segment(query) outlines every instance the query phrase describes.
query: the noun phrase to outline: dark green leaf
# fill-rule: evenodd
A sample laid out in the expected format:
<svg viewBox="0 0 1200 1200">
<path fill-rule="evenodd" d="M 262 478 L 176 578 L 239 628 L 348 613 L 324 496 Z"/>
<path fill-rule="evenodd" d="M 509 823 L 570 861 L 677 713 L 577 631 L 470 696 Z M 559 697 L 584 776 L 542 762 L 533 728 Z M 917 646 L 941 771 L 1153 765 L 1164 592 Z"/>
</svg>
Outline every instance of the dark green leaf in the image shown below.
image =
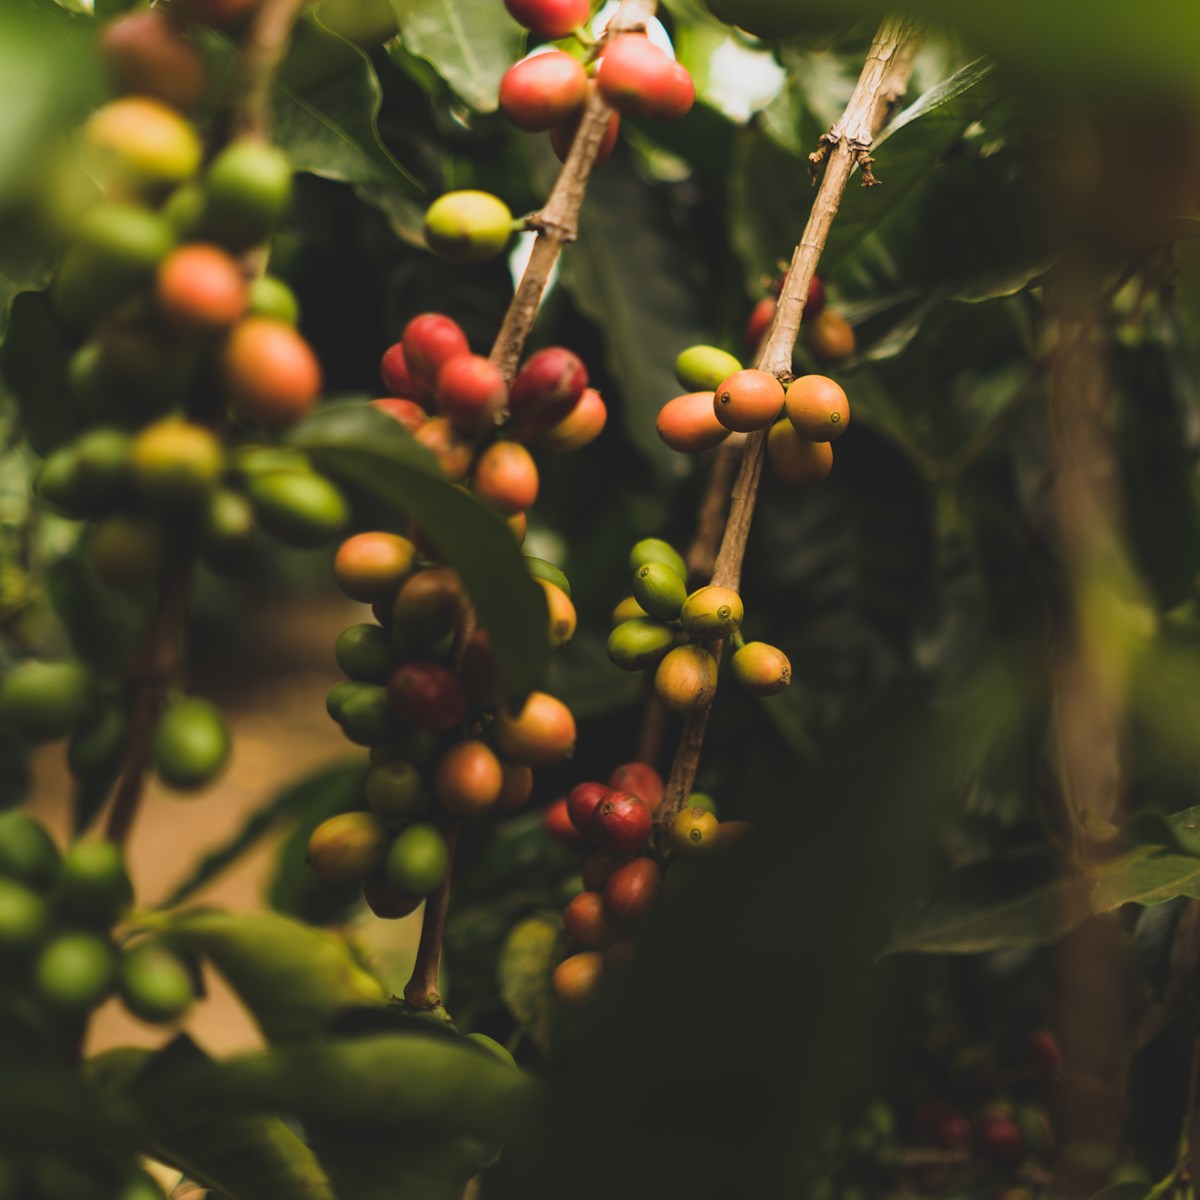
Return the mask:
<svg viewBox="0 0 1200 1200">
<path fill-rule="evenodd" d="M 51 311 L 46 295 L 39 292 L 26 292 L 17 296 L 12 305 L 7 337 L 0 349 L 0 373 L 4 384 L 14 396 L 21 416 L 23 430 L 34 450 L 43 455 L 70 437 L 76 430 L 78 421 L 74 402 L 68 385 L 67 366 L 70 350 L 61 330 Z"/>
<path fill-rule="evenodd" d="M 1194 857 L 1164 852 L 1154 847 L 1143 847 L 1104 866 L 1098 873 L 1091 898 L 1092 908 L 1098 912 L 1112 911 L 1129 902 L 1148 906 L 1163 903 L 1178 897 L 1200 898 L 1200 860 Z"/>
</svg>

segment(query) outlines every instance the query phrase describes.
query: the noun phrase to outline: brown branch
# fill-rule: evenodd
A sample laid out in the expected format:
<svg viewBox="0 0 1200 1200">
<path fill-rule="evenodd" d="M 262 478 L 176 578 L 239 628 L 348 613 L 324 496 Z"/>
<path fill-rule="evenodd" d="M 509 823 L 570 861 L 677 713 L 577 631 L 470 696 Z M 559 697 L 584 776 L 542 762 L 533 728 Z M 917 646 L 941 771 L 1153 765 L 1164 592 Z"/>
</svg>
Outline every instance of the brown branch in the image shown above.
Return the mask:
<svg viewBox="0 0 1200 1200">
<path fill-rule="evenodd" d="M 294 25 L 309 0 L 264 0 L 242 43 L 240 54 L 240 92 L 233 116 L 232 127 L 234 136 L 268 137 L 271 125 L 271 91 L 275 78 L 288 50 Z"/>
<path fill-rule="evenodd" d="M 852 96 L 841 118 L 823 138 L 820 150 L 813 156 L 815 164 L 825 163 L 825 171 L 804 231 L 794 253 L 771 323 L 754 365 L 785 380 L 791 379 L 792 356 L 811 282 L 846 186 L 856 166 L 864 168 L 864 182 L 875 182 L 869 171 L 869 150 L 879 121 L 890 109 L 880 103 L 882 97 L 891 97 L 890 105 L 902 91 L 901 82 L 913 65 L 915 26 L 901 18 L 887 17 L 878 29 Z M 734 588 L 738 586 L 764 462 L 767 430 L 748 435 L 732 490 L 728 517 L 711 580 L 715 585 Z M 668 822 L 684 803 L 693 785 L 707 725 L 710 705 L 686 719 L 659 818 Z M 724 646 L 720 642 L 711 648 L 719 660 Z"/>
<path fill-rule="evenodd" d="M 453 861 L 457 836 L 457 827 L 452 823 L 445 831 L 448 854 L 446 870 L 440 885 L 426 900 L 416 961 L 413 972 L 404 990 L 404 998 L 407 1004 L 416 1009 L 427 1011 L 442 1007 L 439 982 L 442 947 L 450 896 Z"/>
</svg>

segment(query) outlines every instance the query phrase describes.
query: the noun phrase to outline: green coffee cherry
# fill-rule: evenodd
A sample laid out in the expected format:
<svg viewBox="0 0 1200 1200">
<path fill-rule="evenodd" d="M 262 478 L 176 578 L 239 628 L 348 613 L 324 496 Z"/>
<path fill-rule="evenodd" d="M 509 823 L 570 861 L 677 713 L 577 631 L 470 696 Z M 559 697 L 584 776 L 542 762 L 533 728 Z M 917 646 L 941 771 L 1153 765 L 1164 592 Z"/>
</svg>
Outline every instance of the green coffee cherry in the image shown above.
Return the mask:
<svg viewBox="0 0 1200 1200">
<path fill-rule="evenodd" d="M 637 618 L 620 623 L 610 634 L 607 644 L 608 657 L 615 665 L 625 670 L 641 670 L 658 662 L 674 644 L 675 634 L 668 626 L 648 618 Z"/>
<path fill-rule="evenodd" d="M 231 751 L 230 735 L 219 710 L 205 701 L 193 698 L 176 700 L 160 718 L 153 740 L 152 755 L 157 772 L 164 783 L 175 790 L 188 791 L 200 789 L 215 779 L 226 765 Z"/>
<path fill-rule="evenodd" d="M 147 517 L 139 515 L 114 514 L 99 522 L 91 532 L 87 542 L 87 558 L 97 578 L 106 586 L 116 590 L 133 591 L 145 587 L 160 576 L 164 561 L 164 552 L 162 530 L 158 523 Z"/>
<path fill-rule="evenodd" d="M 89 514 L 84 488 L 80 486 L 74 446 L 66 446 L 53 451 L 43 462 L 37 474 L 34 485 L 38 496 L 46 504 L 64 516 L 79 519 Z"/>
<path fill-rule="evenodd" d="M 89 508 L 111 504 L 127 492 L 131 481 L 131 463 L 132 439 L 126 431 L 112 428 L 96 428 L 81 436 L 72 445 L 75 474 L 75 486 Z"/>
<path fill-rule="evenodd" d="M 307 859 L 312 870 L 324 881 L 337 884 L 360 884 L 382 863 L 388 851 L 390 835 L 383 823 L 374 813 L 354 812 L 337 815 L 324 821 L 313 832 L 309 841 Z"/>
<path fill-rule="evenodd" d="M 120 991 L 126 1007 L 134 1015 L 145 1021 L 156 1024 L 171 1022 L 182 1016 L 196 999 L 194 978 L 188 963 L 166 945 L 153 939 L 139 943 L 124 954 L 120 964 Z"/>
<path fill-rule="evenodd" d="M 429 764 L 440 753 L 442 746 L 442 739 L 435 731 L 416 727 L 408 727 L 392 738 L 386 747 L 379 747 L 378 751 L 388 755 L 384 762 L 405 761 L 421 766 Z M 377 750 L 372 750 L 372 764 L 379 765 L 375 757 Z"/>
<path fill-rule="evenodd" d="M 787 656 L 778 648 L 762 642 L 748 642 L 736 651 L 731 660 L 732 669 L 739 684 L 753 694 L 765 696 L 774 695 L 791 683 L 791 667 Z"/>
<path fill-rule="evenodd" d="M 347 738 L 358 745 L 370 746 L 387 742 L 393 733 L 395 723 L 389 703 L 386 687 L 373 685 L 359 685 L 359 690 L 342 703 L 339 721 Z"/>
<path fill-rule="evenodd" d="M 244 139 L 223 150 L 212 163 L 206 175 L 206 201 L 203 218 L 204 231 L 233 250 L 245 249 L 265 239 L 286 212 L 291 199 L 292 170 L 285 153 L 258 139 Z"/>
<path fill-rule="evenodd" d="M 134 438 L 132 449 L 132 470 L 137 487 L 150 499 L 175 508 L 196 507 L 208 501 L 218 482 L 224 468 L 224 452 L 220 442 L 212 431 L 200 425 L 170 417 L 148 426 Z"/>
<path fill-rule="evenodd" d="M 649 616 L 633 596 L 629 596 L 618 603 L 614 608 L 611 615 L 611 624 L 615 627 L 626 621 Z"/>
<path fill-rule="evenodd" d="M 641 566 L 634 575 L 633 584 L 634 597 L 640 606 L 652 617 L 669 622 L 678 619 L 687 595 L 685 583 L 674 570 L 662 563 L 649 562 Z"/>
<path fill-rule="evenodd" d="M 300 316 L 299 304 L 295 295 L 289 286 L 276 277 L 265 275 L 251 281 L 248 292 L 248 308 L 250 313 L 265 317 L 291 325 L 296 325 Z"/>
<path fill-rule="evenodd" d="M 200 541 L 206 563 L 212 570 L 221 575 L 236 574 L 245 569 L 254 559 L 257 545 L 254 510 L 248 499 L 241 493 L 229 488 L 219 488 L 210 498 L 201 523 Z"/>
<path fill-rule="evenodd" d="M 106 939 L 92 933 L 74 932 L 60 935 L 46 945 L 37 959 L 34 970 L 34 982 L 40 996 L 52 1009 L 81 1016 L 99 1005 L 111 991 L 116 980 L 117 966 L 114 950 Z"/>
<path fill-rule="evenodd" d="M 682 580 L 687 580 L 687 568 L 684 559 L 669 543 L 657 538 L 646 538 L 636 543 L 630 552 L 629 565 L 631 572 L 636 573 L 643 565 L 653 562 L 660 563 L 668 567 Z"/>
<path fill-rule="evenodd" d="M 467 1035 L 468 1040 L 472 1041 L 495 1058 L 509 1066 L 516 1067 L 516 1060 L 508 1049 L 498 1042 L 486 1035 L 479 1032 L 473 1032 Z"/>
<path fill-rule="evenodd" d="M 392 672 L 393 662 L 390 639 L 386 631 L 376 624 L 364 623 L 349 627 L 340 634 L 335 643 L 335 656 L 338 666 L 350 680 L 371 683 L 385 683 Z"/>
<path fill-rule="evenodd" d="M 101 779 L 115 774 L 125 747 L 127 728 L 126 717 L 118 705 L 109 703 L 92 713 L 72 734 L 67 750 L 67 764 L 71 774 L 80 779 Z"/>
<path fill-rule="evenodd" d="M 562 570 L 548 561 L 532 556 L 526 555 L 525 562 L 529 573 L 536 579 L 540 579 L 557 587 L 565 593 L 567 597 L 571 598 L 571 588 L 568 578 Z"/>
<path fill-rule="evenodd" d="M 156 100 L 139 96 L 129 96 L 105 104 L 90 117 L 83 131 L 83 147 L 88 163 L 99 177 L 116 182 L 124 188 L 143 190 L 159 189 L 190 178 L 200 165 L 203 148 L 199 137 L 189 121 L 177 111 Z"/>
<path fill-rule="evenodd" d="M 30 660 L 20 664 L 11 670 L 0 687 L 0 721 L 33 741 L 49 741 L 69 734 L 88 713 L 94 685 L 90 673 L 81 663 L 71 661 L 43 662 Z"/>
<path fill-rule="evenodd" d="M 340 722 L 342 711 L 347 700 L 365 687 L 365 685 L 351 681 L 343 681 L 333 686 L 326 695 L 326 709 L 329 716 L 334 720 Z"/>
<path fill-rule="evenodd" d="M 684 628 L 691 636 L 706 640 L 713 640 L 729 636 L 739 627 L 744 615 L 743 603 L 735 590 L 722 587 L 708 586 L 699 589 L 688 596 L 682 608 L 681 619 Z"/>
<path fill-rule="evenodd" d="M 43 898 L 25 886 L 12 880 L 0 878 L 0 956 L 29 953 L 41 942 L 49 926 L 49 914 L 47 905 Z"/>
<path fill-rule="evenodd" d="M 425 794 L 422 779 L 415 767 L 409 762 L 398 760 L 372 767 L 366 781 L 366 798 L 370 809 L 385 821 L 394 821 L 408 818 L 420 811 L 424 806 Z"/>
<path fill-rule="evenodd" d="M 206 201 L 204 189 L 197 182 L 189 182 L 173 190 L 158 212 L 180 238 L 191 238 L 198 230 L 202 222 Z"/>
<path fill-rule="evenodd" d="M 433 203 L 426 212 L 424 224 L 426 243 L 433 252 L 451 263 L 479 263 L 495 257 L 504 251 L 513 233 L 513 216 L 509 208 L 496 196 L 476 189 L 446 193 Z"/>
<path fill-rule="evenodd" d="M 0 814 L 0 877 L 19 881 L 37 889 L 44 889 L 55 878 L 60 862 L 60 854 L 55 844 L 41 824 L 22 812 L 11 810 Z"/>
<path fill-rule="evenodd" d="M 689 794 L 686 805 L 687 808 L 699 808 L 716 816 L 718 812 L 716 803 L 713 797 L 706 793 L 694 792 Z"/>
<path fill-rule="evenodd" d="M 710 705 L 717 686 L 717 663 L 714 657 L 700 645 L 687 645 L 677 647 L 665 656 L 658 666 L 655 677 L 655 691 L 671 709 L 686 716 Z"/>
<path fill-rule="evenodd" d="M 140 1170 L 136 1175 L 123 1184 L 120 1191 L 115 1195 L 114 1200 L 162 1200 L 162 1190 L 153 1179 Z"/>
<path fill-rule="evenodd" d="M 279 471 L 250 477 L 247 484 L 247 490 L 262 527 L 281 541 L 298 547 L 315 547 L 330 541 L 342 531 L 349 519 L 349 508 L 343 495 L 333 483 L 318 474 L 287 471 Z"/>
<path fill-rule="evenodd" d="M 742 369 L 742 364 L 731 354 L 712 346 L 698 345 L 690 347 L 679 354 L 674 367 L 677 379 L 687 392 L 713 391 L 727 378 Z"/>
<path fill-rule="evenodd" d="M 387 855 L 386 872 L 388 883 L 398 891 L 417 896 L 427 896 L 441 883 L 449 863 L 449 854 L 445 838 L 434 825 L 419 823 L 408 827 L 396 837 Z"/>
<path fill-rule="evenodd" d="M 132 901 L 133 891 L 119 846 L 107 841 L 80 841 L 71 845 L 64 854 L 53 894 L 55 911 L 72 921 L 104 929 L 112 925 Z"/>
</svg>

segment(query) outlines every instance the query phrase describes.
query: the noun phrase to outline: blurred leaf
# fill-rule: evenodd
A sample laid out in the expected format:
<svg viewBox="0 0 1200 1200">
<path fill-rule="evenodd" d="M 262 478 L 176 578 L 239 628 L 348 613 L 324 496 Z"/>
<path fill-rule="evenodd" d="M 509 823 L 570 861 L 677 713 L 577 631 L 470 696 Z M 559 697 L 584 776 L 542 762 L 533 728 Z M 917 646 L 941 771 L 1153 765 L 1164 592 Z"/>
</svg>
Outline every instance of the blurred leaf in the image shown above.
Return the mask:
<svg viewBox="0 0 1200 1200">
<path fill-rule="evenodd" d="M 590 630 L 581 629 L 574 638 L 551 658 L 549 677 L 553 693 L 564 701 L 581 721 L 636 706 L 645 696 L 645 686 L 641 673 L 621 671 L 614 668 L 607 654 L 606 641 Z"/>
<path fill-rule="evenodd" d="M 1092 908 L 1098 912 L 1112 911 L 1129 902 L 1148 906 L 1160 904 L 1179 897 L 1200 898 L 1200 861 L 1193 857 L 1167 853 L 1153 847 L 1144 847 L 1103 866 L 1098 873 L 1091 897 Z"/>
<path fill-rule="evenodd" d="M 3 236 L 0 240 L 0 343 L 4 340 L 8 329 L 9 317 L 15 299 L 22 292 L 44 289 L 50 282 L 55 256 L 41 244 L 24 236 L 13 237 Z"/>
<path fill-rule="evenodd" d="M 11 731 L 2 731 L 0 735 L 0 811 L 20 805 L 27 797 L 30 784 L 29 749 Z"/>
<path fill-rule="evenodd" d="M 511 701 L 519 701 L 541 682 L 549 656 L 548 615 L 543 591 L 530 577 L 515 539 L 502 519 L 440 474 L 434 458 L 394 421 L 367 405 L 346 405 L 322 410 L 292 432 L 292 441 L 310 453 L 319 466 L 408 515 L 436 546 L 441 557 L 459 572 L 476 609 L 480 624 L 489 634 L 506 692 Z"/>
<path fill-rule="evenodd" d="M 562 934 L 561 920 L 557 916 L 544 913 L 525 918 L 511 929 L 502 948 L 498 968 L 501 995 L 512 1016 L 540 1049 L 547 1050 L 554 1000 L 550 988 L 550 977 L 557 961 Z"/>
<path fill-rule="evenodd" d="M 75 654 L 102 675 L 116 675 L 120 673 L 143 627 L 146 611 L 145 599 L 117 592 L 100 584 L 91 572 L 82 555 L 73 552 L 57 555 L 46 568 L 46 588 L 57 615 L 64 627 Z"/>
<path fill-rule="evenodd" d="M 1153 1185 L 1146 1183 L 1120 1183 L 1103 1188 L 1094 1194 L 1089 1200 L 1150 1200 L 1154 1192 Z"/>
<path fill-rule="evenodd" d="M 79 422 L 68 384 L 67 367 L 70 351 L 45 294 L 38 292 L 23 292 L 12 303 L 7 335 L 0 349 L 0 377 L 15 397 L 21 417 L 22 429 L 37 454 L 44 455 L 73 435 Z"/>
<path fill-rule="evenodd" d="M 430 63 L 468 106 L 480 112 L 493 112 L 498 106 L 498 90 L 501 77 L 521 54 L 523 32 L 502 5 L 490 0 L 391 0 L 399 27 L 401 41 L 407 52 Z"/>
</svg>

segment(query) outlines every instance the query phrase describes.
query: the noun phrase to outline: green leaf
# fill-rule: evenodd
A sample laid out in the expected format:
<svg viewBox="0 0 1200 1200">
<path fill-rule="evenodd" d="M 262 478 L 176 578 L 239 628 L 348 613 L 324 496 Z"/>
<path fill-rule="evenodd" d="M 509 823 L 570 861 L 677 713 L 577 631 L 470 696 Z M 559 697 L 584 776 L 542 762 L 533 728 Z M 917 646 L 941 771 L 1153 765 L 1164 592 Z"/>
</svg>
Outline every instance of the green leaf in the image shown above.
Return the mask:
<svg viewBox="0 0 1200 1200">
<path fill-rule="evenodd" d="M 502 519 L 442 476 L 433 457 L 392 420 L 367 405 L 346 405 L 324 409 L 293 431 L 292 442 L 306 450 L 323 469 L 409 516 L 438 549 L 439 555 L 459 572 L 474 604 L 481 627 L 489 633 L 506 694 L 517 703 L 542 680 L 549 657 L 548 613 L 543 589 L 530 577 L 515 539 Z"/>
<path fill-rule="evenodd" d="M 466 104 L 478 112 L 492 112 L 498 107 L 498 90 L 501 77 L 521 54 L 523 32 L 501 4 L 491 0 L 392 0 L 404 48 L 411 54 L 430 63 Z"/>
<path fill-rule="evenodd" d="M 1200 898 L 1200 860 L 1194 857 L 1164 852 L 1156 847 L 1142 847 L 1106 865 L 1098 872 L 1091 898 L 1092 908 L 1098 912 L 1112 911 L 1129 902 L 1149 906 L 1164 903 L 1178 897 Z"/>
<path fill-rule="evenodd" d="M 502 999 L 517 1022 L 540 1048 L 546 1049 L 549 1041 L 554 1002 L 550 988 L 550 977 L 556 963 L 562 934 L 561 920 L 556 916 L 544 912 L 523 919 L 511 929 L 502 948 L 498 966 L 498 974 Z"/>
<path fill-rule="evenodd" d="M 44 292 L 23 292 L 12 303 L 7 337 L 0 349 L 0 375 L 5 386 L 14 396 L 20 413 L 23 432 L 36 452 L 43 455 L 72 436 L 79 425 L 75 406 L 68 384 L 67 367 L 70 351 Z"/>
<path fill-rule="evenodd" d="M 24 236 L 10 236 L 7 232 L 0 240 L 0 343 L 4 340 L 8 327 L 10 314 L 16 297 L 22 292 L 42 290 L 50 283 L 55 259 L 54 253 L 38 241 Z"/>
<path fill-rule="evenodd" d="M 1152 1185 L 1147 1183 L 1128 1182 L 1108 1186 L 1093 1194 L 1090 1200 L 1149 1200 L 1154 1194 L 1154 1189 Z"/>
<path fill-rule="evenodd" d="M 976 862 L 953 870 L 938 881 L 928 896 L 907 908 L 898 919 L 884 953 L 974 954 L 1005 948 L 1033 947 L 1052 943 L 1090 915 L 1086 885 L 1082 879 L 1063 876 L 1060 856 L 1038 851 Z"/>
</svg>

